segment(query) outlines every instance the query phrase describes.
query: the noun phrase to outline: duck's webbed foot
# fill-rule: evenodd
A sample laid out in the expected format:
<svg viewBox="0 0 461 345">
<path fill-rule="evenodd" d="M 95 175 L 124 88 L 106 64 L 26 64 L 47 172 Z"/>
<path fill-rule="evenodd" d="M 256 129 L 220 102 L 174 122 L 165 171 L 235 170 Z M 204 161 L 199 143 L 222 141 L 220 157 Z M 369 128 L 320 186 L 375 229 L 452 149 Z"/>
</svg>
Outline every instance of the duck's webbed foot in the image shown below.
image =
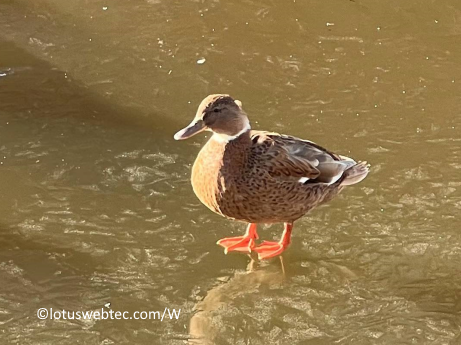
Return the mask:
<svg viewBox="0 0 461 345">
<path fill-rule="evenodd" d="M 266 241 L 252 250 L 258 253 L 258 258 L 261 260 L 268 259 L 279 255 L 282 254 L 285 249 L 285 246 L 278 242 Z"/>
<path fill-rule="evenodd" d="M 253 251 L 257 252 L 260 260 L 268 259 L 279 255 L 283 253 L 283 251 L 287 248 L 291 241 L 291 234 L 293 226 L 293 223 L 284 223 L 285 228 L 281 239 L 279 242 L 265 241 L 260 245 L 254 248 Z"/>
<path fill-rule="evenodd" d="M 257 226 L 256 223 L 250 223 L 247 228 L 247 230 L 244 236 L 232 237 L 228 238 L 224 238 L 218 241 L 217 240 L 217 244 L 225 248 L 226 255 L 228 252 L 235 251 L 247 253 L 251 252 L 255 246 L 255 240 L 258 239 L 258 235 L 256 231 Z"/>
</svg>

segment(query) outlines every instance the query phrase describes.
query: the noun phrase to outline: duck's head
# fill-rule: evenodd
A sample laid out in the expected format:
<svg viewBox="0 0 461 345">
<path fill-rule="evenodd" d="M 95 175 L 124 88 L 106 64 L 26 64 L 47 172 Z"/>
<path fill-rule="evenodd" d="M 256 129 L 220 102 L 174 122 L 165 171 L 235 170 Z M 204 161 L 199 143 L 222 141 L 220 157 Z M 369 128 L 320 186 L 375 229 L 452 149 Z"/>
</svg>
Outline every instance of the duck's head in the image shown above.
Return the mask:
<svg viewBox="0 0 461 345">
<path fill-rule="evenodd" d="M 207 130 L 213 132 L 216 139 L 223 141 L 228 141 L 237 138 L 240 134 L 244 133 L 250 129 L 250 124 L 246 113 L 243 111 L 241 102 L 232 98 L 229 95 L 223 94 L 208 95 L 200 104 L 195 117 L 189 125 L 183 129 L 177 132 L 173 137 L 177 140 L 183 140 L 203 131 Z"/>
</svg>

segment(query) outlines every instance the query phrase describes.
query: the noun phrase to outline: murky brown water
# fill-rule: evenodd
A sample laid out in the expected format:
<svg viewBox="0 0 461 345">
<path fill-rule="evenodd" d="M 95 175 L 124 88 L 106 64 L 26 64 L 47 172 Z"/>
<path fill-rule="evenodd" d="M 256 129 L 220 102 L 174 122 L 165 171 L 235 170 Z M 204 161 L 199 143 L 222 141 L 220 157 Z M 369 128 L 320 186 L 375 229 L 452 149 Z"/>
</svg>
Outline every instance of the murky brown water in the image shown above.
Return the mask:
<svg viewBox="0 0 461 345">
<path fill-rule="evenodd" d="M 0 343 L 4 344 L 181 344 L 188 342 L 217 344 L 461 344 L 461 47 L 461 2 L 454 0 L 442 2 L 400 1 L 186 1 L 142 0 L 16 1 L 0 0 Z M 296 223 L 293 243 L 281 262 L 276 259 L 251 268 L 245 255 L 224 255 L 215 242 L 222 237 L 243 232 L 246 226 L 215 216 L 197 201 L 189 184 L 190 167 L 205 137 L 178 143 L 171 136 L 190 120 L 205 94 L 227 92 L 242 100 L 255 128 L 273 130 L 311 139 L 338 152 L 373 163 L 372 172 L 365 181 L 344 191 L 336 200 Z M 163 311 L 165 307 L 181 309 L 179 320 L 39 320 L 36 315 L 38 307 L 82 311 L 101 309 L 108 302 L 118 311 Z M 267 239 L 280 237 L 281 226 L 273 225 L 259 233 Z"/>
</svg>

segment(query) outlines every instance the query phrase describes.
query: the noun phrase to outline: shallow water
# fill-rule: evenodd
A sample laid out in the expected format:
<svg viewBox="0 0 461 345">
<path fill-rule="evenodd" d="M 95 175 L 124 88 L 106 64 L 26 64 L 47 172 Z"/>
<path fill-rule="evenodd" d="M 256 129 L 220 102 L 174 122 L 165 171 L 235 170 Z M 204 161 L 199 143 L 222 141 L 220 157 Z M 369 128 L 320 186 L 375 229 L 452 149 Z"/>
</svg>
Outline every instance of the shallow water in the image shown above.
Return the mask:
<svg viewBox="0 0 461 345">
<path fill-rule="evenodd" d="M 461 5 L 455 0 L 443 2 L 389 1 L 278 2 L 274 1 L 72 1 L 40 0 L 33 2 L 0 0 L 0 339 L 2 344 L 325 344 L 461 344 L 461 150 Z M 190 167 L 205 137 L 196 137 L 184 142 L 173 142 L 172 135 L 191 120 L 201 99 L 209 93 L 226 92 L 241 100 L 255 128 L 272 130 L 307 138 L 340 153 L 372 163 L 372 173 L 360 184 L 346 189 L 337 199 L 295 223 L 293 242 L 282 258 L 256 264 L 244 255 L 225 255 L 215 243 L 219 238 L 244 232 L 245 225 L 212 215 L 195 197 L 189 183 Z M 166 308 L 182 309 L 178 320 L 38 320 L 37 309 L 84 311 L 101 309 L 108 301 L 113 311 L 162 311 Z M 261 226 L 260 235 L 267 240 L 280 237 L 281 225 Z"/>
</svg>

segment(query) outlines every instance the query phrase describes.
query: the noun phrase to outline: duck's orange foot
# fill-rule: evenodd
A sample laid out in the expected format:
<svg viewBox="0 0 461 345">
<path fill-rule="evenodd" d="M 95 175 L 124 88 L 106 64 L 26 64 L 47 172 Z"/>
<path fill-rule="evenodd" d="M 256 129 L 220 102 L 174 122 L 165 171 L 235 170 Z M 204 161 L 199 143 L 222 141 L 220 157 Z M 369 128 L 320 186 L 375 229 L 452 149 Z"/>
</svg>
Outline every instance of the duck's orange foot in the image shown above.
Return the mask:
<svg viewBox="0 0 461 345">
<path fill-rule="evenodd" d="M 254 247 L 254 239 L 246 237 L 247 236 L 237 236 L 239 237 L 224 238 L 218 241 L 217 240 L 217 244 L 223 247 L 224 247 L 226 255 L 228 252 L 235 251 L 249 253 Z"/>
<path fill-rule="evenodd" d="M 258 253 L 258 258 L 261 260 L 268 259 L 279 255 L 282 254 L 286 247 L 283 243 L 267 241 L 265 241 L 261 244 L 252 250 Z"/>
<path fill-rule="evenodd" d="M 217 244 L 225 248 L 224 252 L 227 254 L 228 252 L 235 251 L 247 253 L 250 253 L 255 246 L 255 241 L 258 237 L 256 230 L 256 224 L 251 223 L 248 227 L 245 235 L 236 237 L 224 238 L 218 241 L 217 240 Z"/>
</svg>

